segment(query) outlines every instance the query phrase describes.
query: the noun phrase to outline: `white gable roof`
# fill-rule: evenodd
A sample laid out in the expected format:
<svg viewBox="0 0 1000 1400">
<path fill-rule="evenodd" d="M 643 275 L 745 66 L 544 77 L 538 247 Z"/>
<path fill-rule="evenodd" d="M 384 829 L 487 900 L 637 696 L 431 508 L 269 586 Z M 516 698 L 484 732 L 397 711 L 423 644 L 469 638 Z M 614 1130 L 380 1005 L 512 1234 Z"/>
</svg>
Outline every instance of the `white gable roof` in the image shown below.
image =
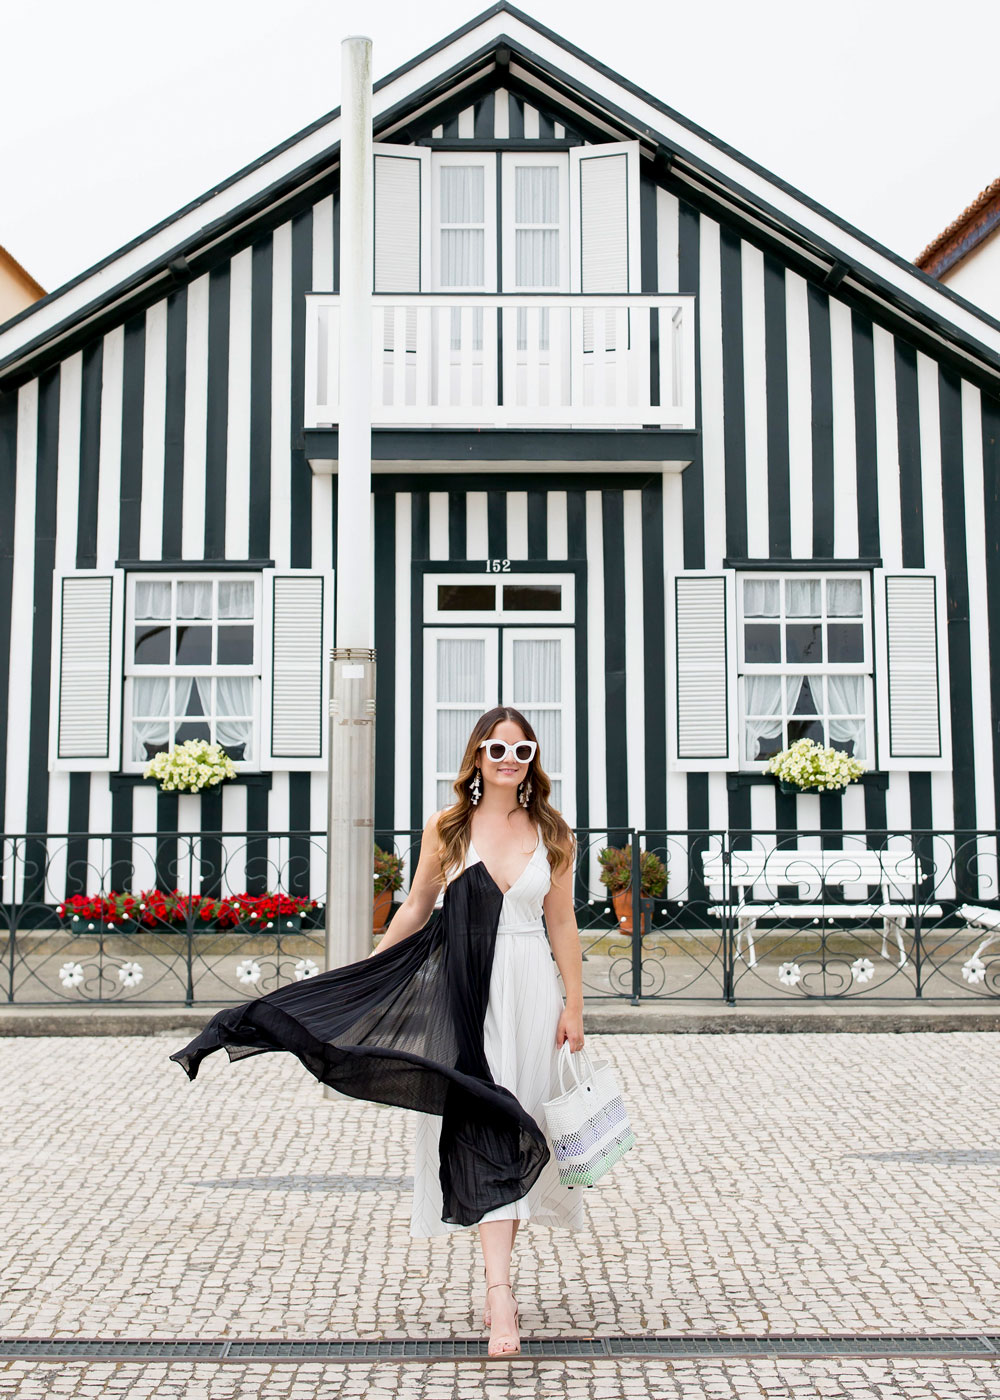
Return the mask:
<svg viewBox="0 0 1000 1400">
<path fill-rule="evenodd" d="M 971 364 L 1000 380 L 1000 323 L 798 191 L 509 4 L 502 1 L 375 85 L 373 116 L 376 132 L 385 137 L 446 90 L 455 93 L 496 66 L 497 48 L 509 47 L 510 73 L 570 104 L 577 93 L 589 112 L 600 110 L 651 148 L 662 148 L 673 160 L 674 177 L 786 241 L 815 264 L 820 275 L 832 271 L 831 285 L 863 292 L 869 300 L 882 301 L 902 323 L 933 337 Z M 337 163 L 340 117 L 338 108 L 0 328 L 0 376 L 15 376 L 39 350 L 122 307 L 141 290 L 162 285 L 163 294 L 173 285 L 169 264 L 196 249 L 200 254 L 259 216 L 262 208 L 328 175 Z"/>
</svg>

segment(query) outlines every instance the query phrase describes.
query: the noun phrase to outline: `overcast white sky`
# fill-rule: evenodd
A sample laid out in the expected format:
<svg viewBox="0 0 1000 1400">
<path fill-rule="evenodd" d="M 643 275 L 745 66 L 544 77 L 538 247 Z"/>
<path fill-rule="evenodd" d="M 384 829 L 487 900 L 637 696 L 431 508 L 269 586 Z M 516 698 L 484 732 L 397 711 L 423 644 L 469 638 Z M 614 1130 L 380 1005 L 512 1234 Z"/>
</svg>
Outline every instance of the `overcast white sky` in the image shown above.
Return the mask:
<svg viewBox="0 0 1000 1400">
<path fill-rule="evenodd" d="M 6 53 L 0 93 L 0 242 L 50 291 L 339 103 L 340 41 L 349 32 L 371 34 L 378 78 L 485 8 L 485 4 L 403 0 L 204 0 L 177 8 L 140 0 L 50 0 L 4 7 L 2 24 Z M 1000 36 L 999 0 L 968 0 L 946 7 L 936 0 L 843 0 L 831 5 L 808 0 L 687 0 L 681 5 L 624 0 L 528 0 L 527 12 L 907 258 L 912 258 L 1000 172 L 1000 87 L 991 68 Z"/>
</svg>

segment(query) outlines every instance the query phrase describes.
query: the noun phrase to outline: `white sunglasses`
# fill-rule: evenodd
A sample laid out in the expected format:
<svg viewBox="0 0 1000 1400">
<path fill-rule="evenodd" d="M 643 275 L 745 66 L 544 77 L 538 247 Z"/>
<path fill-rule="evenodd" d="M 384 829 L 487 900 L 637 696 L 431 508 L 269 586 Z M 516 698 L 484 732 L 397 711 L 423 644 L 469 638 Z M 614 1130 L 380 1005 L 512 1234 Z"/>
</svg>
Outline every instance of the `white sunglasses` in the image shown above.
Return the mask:
<svg viewBox="0 0 1000 1400">
<path fill-rule="evenodd" d="M 537 750 L 537 741 L 520 741 L 514 744 L 509 744 L 504 741 L 496 739 L 488 739 L 482 741 L 478 747 L 486 749 L 488 758 L 495 763 L 505 761 L 510 754 L 518 764 L 526 764 L 532 760 Z"/>
</svg>

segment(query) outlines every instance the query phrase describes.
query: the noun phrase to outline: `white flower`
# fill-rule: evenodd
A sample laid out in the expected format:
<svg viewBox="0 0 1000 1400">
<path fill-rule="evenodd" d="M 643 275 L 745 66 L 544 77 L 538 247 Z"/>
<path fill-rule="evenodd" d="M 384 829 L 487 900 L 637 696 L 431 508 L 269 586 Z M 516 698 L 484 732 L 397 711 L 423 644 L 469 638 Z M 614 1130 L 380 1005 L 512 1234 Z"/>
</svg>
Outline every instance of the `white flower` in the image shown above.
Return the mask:
<svg viewBox="0 0 1000 1400">
<path fill-rule="evenodd" d="M 801 979 L 801 971 L 798 964 L 794 962 L 785 962 L 778 969 L 778 979 L 785 985 L 793 986 Z"/>
<path fill-rule="evenodd" d="M 985 980 L 986 972 L 986 965 L 980 957 L 974 954 L 962 966 L 962 974 L 970 984 L 975 984 Z"/>
<path fill-rule="evenodd" d="M 69 989 L 80 985 L 84 979 L 84 970 L 81 963 L 70 961 L 63 964 L 59 970 L 59 976 L 63 986 Z"/>
<path fill-rule="evenodd" d="M 297 981 L 317 975 L 319 971 L 318 965 L 310 958 L 302 958 L 294 965 L 294 973 Z"/>
<path fill-rule="evenodd" d="M 246 984 L 256 984 L 262 976 L 260 965 L 252 958 L 247 958 L 236 967 L 236 974 L 240 981 Z"/>
<path fill-rule="evenodd" d="M 854 978 L 859 982 L 867 982 L 873 977 L 874 971 L 874 965 L 867 957 L 858 957 L 851 965 L 850 969 Z"/>
<path fill-rule="evenodd" d="M 140 963 L 132 961 L 122 964 L 118 970 L 118 977 L 121 983 L 125 986 L 135 986 L 142 980 L 143 974 Z"/>
</svg>

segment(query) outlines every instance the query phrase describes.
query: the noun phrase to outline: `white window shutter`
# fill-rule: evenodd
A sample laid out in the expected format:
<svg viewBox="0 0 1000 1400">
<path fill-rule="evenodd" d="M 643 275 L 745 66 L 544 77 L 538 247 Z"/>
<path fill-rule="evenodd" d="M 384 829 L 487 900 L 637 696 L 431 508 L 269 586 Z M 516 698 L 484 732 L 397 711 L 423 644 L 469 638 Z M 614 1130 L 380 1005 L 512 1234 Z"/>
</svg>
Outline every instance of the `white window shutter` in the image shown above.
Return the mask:
<svg viewBox="0 0 1000 1400">
<path fill-rule="evenodd" d="M 875 579 L 876 617 L 875 641 L 878 711 L 878 766 L 885 770 L 923 771 L 950 768 L 950 729 L 947 704 L 947 636 L 944 614 L 944 588 L 941 580 L 930 571 L 902 570 L 877 570 Z"/>
<path fill-rule="evenodd" d="M 732 574 L 720 572 L 688 571 L 675 575 L 672 614 L 673 644 L 668 653 L 674 670 L 669 692 L 672 768 L 693 771 L 723 770 L 735 765 L 737 737 L 735 701 L 736 684 L 733 666 L 734 614 Z"/>
<path fill-rule="evenodd" d="M 49 766 L 54 771 L 116 771 L 120 768 L 124 576 L 121 569 L 103 570 L 69 570 L 55 574 L 53 588 L 53 610 Z"/>
<path fill-rule="evenodd" d="M 264 599 L 261 768 L 274 771 L 322 770 L 326 767 L 329 688 L 329 653 L 332 646 L 333 602 L 333 574 L 310 570 L 264 570 Z"/>
<path fill-rule="evenodd" d="M 429 178 L 430 151 L 425 148 L 377 143 L 374 152 L 374 292 L 379 293 L 417 293 L 429 290 L 431 200 Z"/>
<path fill-rule="evenodd" d="M 578 293 L 626 293 L 637 290 L 640 284 L 639 142 L 633 141 L 575 147 L 570 150 L 571 262 L 571 290 Z"/>
</svg>

